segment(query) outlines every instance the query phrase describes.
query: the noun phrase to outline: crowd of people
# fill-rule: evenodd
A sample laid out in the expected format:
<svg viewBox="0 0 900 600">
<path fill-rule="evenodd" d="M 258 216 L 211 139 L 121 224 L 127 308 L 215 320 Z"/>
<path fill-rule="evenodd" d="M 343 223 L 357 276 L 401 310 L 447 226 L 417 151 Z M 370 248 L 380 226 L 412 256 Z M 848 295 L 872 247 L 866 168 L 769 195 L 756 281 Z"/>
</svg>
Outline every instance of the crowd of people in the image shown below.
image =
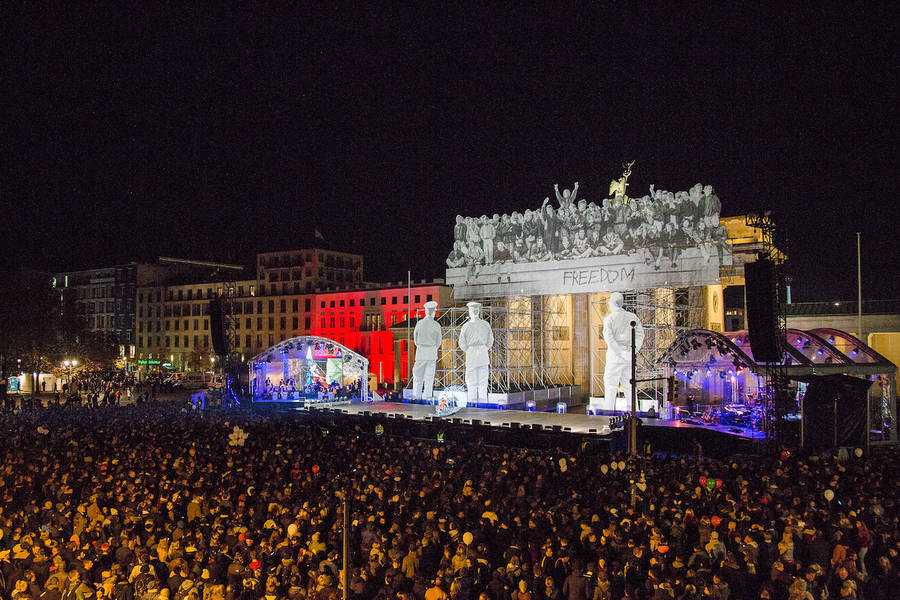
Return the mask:
<svg viewBox="0 0 900 600">
<path fill-rule="evenodd" d="M 587 442 L 575 453 L 487 446 L 471 435 L 460 442 L 416 439 L 399 422 L 390 435 L 379 435 L 371 420 L 290 414 L 259 415 L 236 410 L 190 411 L 180 404 L 154 404 L 121 407 L 36 409 L 0 414 L 0 600 L 334 600 L 342 595 L 343 501 L 349 506 L 349 597 L 358 600 L 648 600 L 715 598 L 722 600 L 856 598 L 879 600 L 897 597 L 900 556 L 900 464 L 896 451 L 847 459 L 804 453 L 714 461 L 659 455 L 626 461 Z M 229 443 L 229 433 L 240 429 L 241 444 Z"/>
<path fill-rule="evenodd" d="M 624 196 L 603 200 L 601 205 L 581 199 L 576 202 L 578 187 L 577 181 L 573 190 L 555 191 L 559 206 L 555 210 L 548 197 L 540 209 L 510 214 L 475 217 L 457 216 L 454 231 L 454 246 L 446 261 L 449 268 L 468 267 L 510 262 L 532 262 L 627 254 L 637 254 L 656 269 L 666 266 L 675 266 L 680 256 L 689 248 L 697 248 L 705 262 L 717 255 L 721 258 L 727 242 L 727 233 L 719 221 L 721 203 L 710 185 L 697 184 L 688 191 L 673 192 L 651 189 L 651 195 L 630 199 Z"/>
</svg>

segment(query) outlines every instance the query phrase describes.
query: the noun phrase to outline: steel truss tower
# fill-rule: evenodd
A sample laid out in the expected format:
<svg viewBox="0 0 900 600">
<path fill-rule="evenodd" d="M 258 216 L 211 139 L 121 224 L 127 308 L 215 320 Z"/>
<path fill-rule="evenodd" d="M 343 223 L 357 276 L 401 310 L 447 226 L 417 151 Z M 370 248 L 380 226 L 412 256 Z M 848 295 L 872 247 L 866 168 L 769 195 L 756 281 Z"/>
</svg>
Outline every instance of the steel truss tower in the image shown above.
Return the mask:
<svg viewBox="0 0 900 600">
<path fill-rule="evenodd" d="M 701 326 L 703 310 L 703 287 L 686 288 L 658 288 L 624 293 L 624 309 L 636 314 L 644 330 L 644 341 L 638 354 L 636 374 L 637 380 L 656 379 L 638 384 L 637 397 L 640 407 L 643 401 L 657 401 L 660 407 L 665 397 L 665 385 L 663 379 L 666 375 L 665 354 L 672 342 L 682 333 Z M 603 379 L 607 346 L 602 337 L 603 318 L 609 313 L 608 304 L 609 293 L 591 294 L 591 376 L 590 395 L 596 397 L 605 394 Z"/>
<path fill-rule="evenodd" d="M 563 295 L 544 296 L 515 296 L 480 300 L 482 306 L 481 317 L 491 324 L 494 336 L 494 344 L 491 350 L 490 392 L 507 393 L 569 385 L 573 384 L 571 296 Z M 467 307 L 452 307 L 439 312 L 438 319 L 442 327 L 443 339 L 435 375 L 435 388 L 465 385 L 465 355 L 458 345 L 459 330 L 469 317 Z"/>
</svg>

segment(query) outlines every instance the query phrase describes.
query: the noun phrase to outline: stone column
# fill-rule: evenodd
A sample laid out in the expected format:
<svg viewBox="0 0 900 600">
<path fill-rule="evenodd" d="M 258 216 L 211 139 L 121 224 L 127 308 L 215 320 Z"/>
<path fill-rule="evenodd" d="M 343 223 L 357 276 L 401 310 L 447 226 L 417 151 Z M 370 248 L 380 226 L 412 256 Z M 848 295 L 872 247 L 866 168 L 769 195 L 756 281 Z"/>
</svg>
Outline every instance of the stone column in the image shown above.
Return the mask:
<svg viewBox="0 0 900 600">
<path fill-rule="evenodd" d="M 591 367 L 590 294 L 586 293 L 572 294 L 572 315 L 571 319 L 572 333 L 572 370 L 575 384 L 580 385 L 582 398 L 589 398 L 592 378 L 591 373 Z"/>
</svg>

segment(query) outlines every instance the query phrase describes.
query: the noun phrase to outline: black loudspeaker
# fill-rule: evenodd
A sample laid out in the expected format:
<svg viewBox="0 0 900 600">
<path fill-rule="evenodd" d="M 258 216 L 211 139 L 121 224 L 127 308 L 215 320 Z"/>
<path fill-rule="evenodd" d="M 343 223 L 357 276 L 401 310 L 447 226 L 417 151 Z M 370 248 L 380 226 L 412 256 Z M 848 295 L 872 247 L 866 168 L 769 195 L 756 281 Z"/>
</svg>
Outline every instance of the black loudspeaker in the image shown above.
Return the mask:
<svg viewBox="0 0 900 600">
<path fill-rule="evenodd" d="M 779 347 L 778 338 L 777 313 L 775 288 L 776 287 L 774 262 L 767 258 L 761 258 L 756 261 L 744 265 L 747 300 L 747 315 L 750 344 L 754 360 L 758 363 L 776 363 L 782 361 L 782 354 Z"/>
<path fill-rule="evenodd" d="M 223 308 L 222 303 L 220 299 L 214 299 L 210 301 L 209 319 L 210 317 L 210 331 L 213 349 L 217 356 L 227 356 L 228 352 L 224 337 Z"/>
</svg>

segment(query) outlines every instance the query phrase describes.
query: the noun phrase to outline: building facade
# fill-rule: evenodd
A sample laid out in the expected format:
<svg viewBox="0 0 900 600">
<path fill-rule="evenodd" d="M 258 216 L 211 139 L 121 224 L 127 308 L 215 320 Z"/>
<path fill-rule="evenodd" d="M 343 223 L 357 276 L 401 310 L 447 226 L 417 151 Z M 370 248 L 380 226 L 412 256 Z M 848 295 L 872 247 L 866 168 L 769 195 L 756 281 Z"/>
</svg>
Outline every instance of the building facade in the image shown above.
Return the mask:
<svg viewBox="0 0 900 600">
<path fill-rule="evenodd" d="M 162 257 L 153 262 L 133 262 L 101 268 L 56 273 L 52 276 L 51 285 L 59 294 L 60 311 L 73 311 L 71 316 L 81 321 L 84 331 L 93 335 L 102 336 L 111 343 L 118 345 L 120 358 L 131 359 L 136 357 L 137 288 L 186 279 L 200 280 L 219 277 L 223 272 L 232 273 L 244 271 L 242 266 Z"/>
</svg>

